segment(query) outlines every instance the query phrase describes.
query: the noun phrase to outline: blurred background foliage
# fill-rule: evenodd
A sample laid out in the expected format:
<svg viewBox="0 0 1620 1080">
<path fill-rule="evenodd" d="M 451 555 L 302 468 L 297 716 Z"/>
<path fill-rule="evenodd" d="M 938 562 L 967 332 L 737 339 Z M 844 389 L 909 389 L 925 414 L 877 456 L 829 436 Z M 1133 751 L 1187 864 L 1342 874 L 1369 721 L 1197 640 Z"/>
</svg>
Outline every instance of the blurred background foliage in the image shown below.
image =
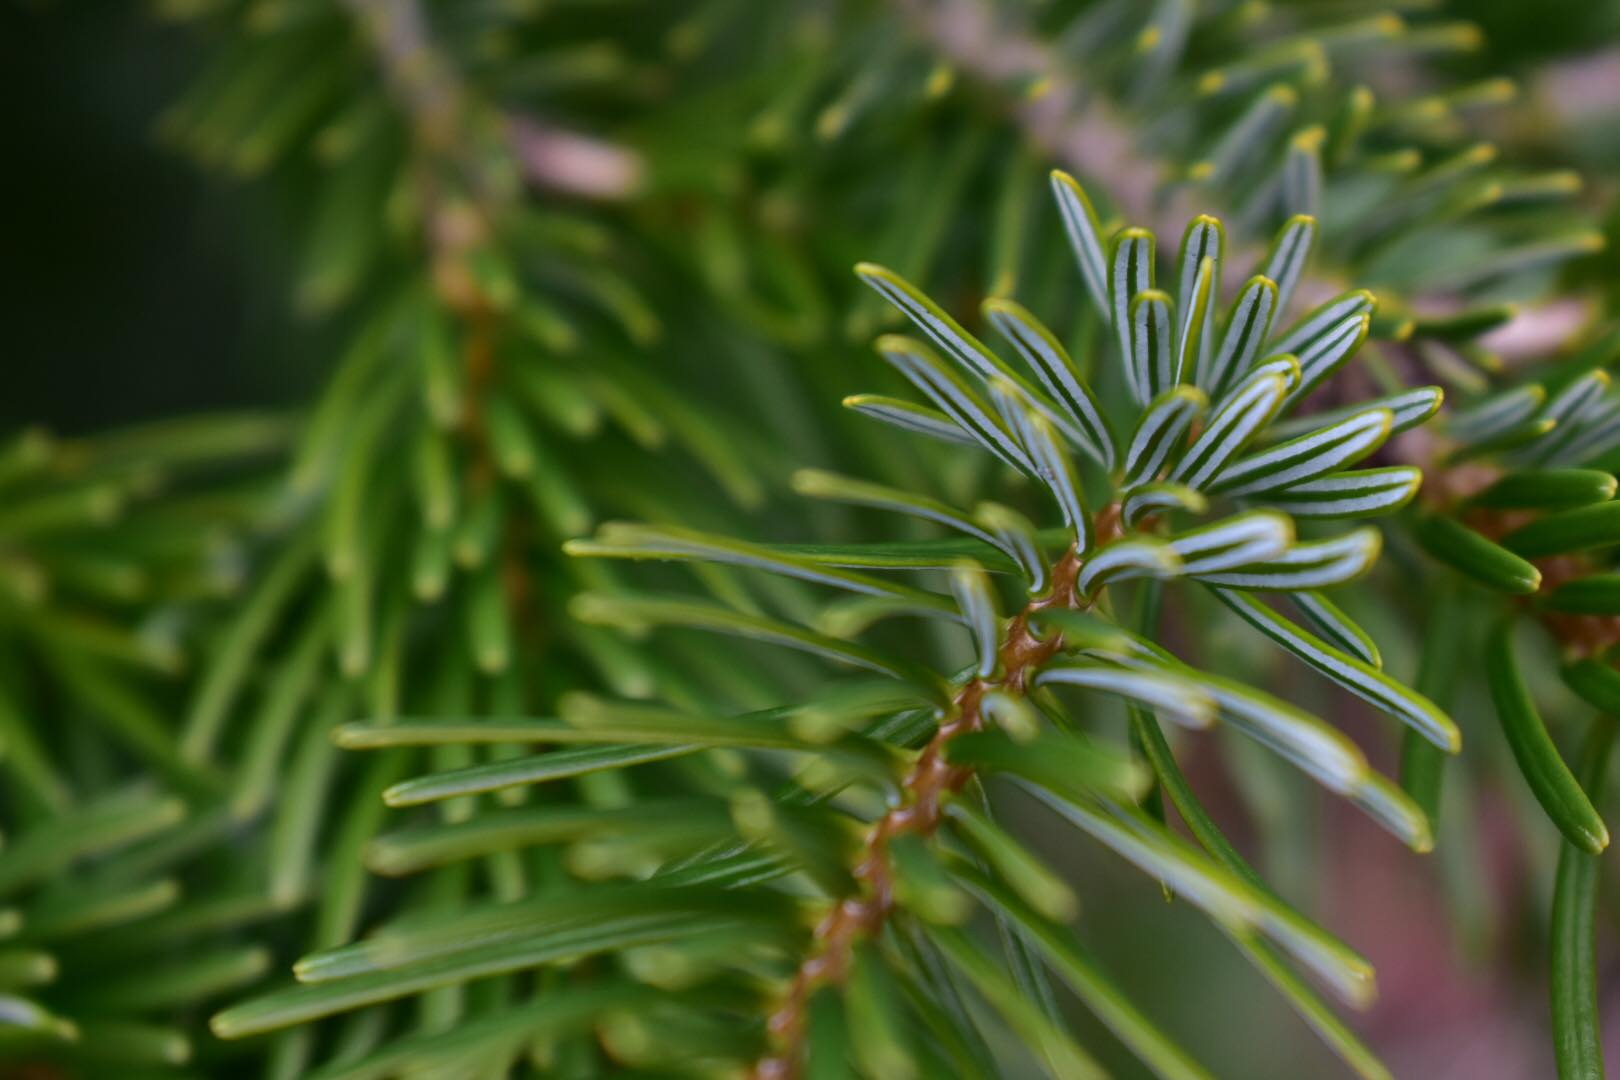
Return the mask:
<svg viewBox="0 0 1620 1080">
<path fill-rule="evenodd" d="M 9 240 L 0 255 L 8 286 L 2 301 L 20 354 L 38 356 L 48 347 L 56 362 L 25 365 L 5 406 L 8 425 L 44 421 L 64 431 L 80 431 L 192 409 L 301 402 L 320 384 L 334 331 L 327 320 L 290 318 L 297 253 L 290 225 L 302 202 L 295 189 L 202 172 L 160 136 L 160 117 L 200 72 L 209 54 L 211 39 L 197 27 L 154 16 L 152 6 L 99 0 L 73 4 L 14 0 L 0 10 L 11 159 L 34 166 L 10 168 L 2 176 Z M 1482 26 L 1485 47 L 1444 61 L 1460 79 L 1508 75 L 1539 88 L 1537 76 L 1602 59 L 1620 28 L 1620 15 L 1609 5 L 1560 0 L 1528 5 L 1505 0 L 1449 0 L 1450 14 Z M 1611 82 L 1600 78 L 1554 108 L 1520 113 L 1516 151 L 1549 164 L 1608 164 L 1620 156 L 1620 111 Z M 98 393 L 81 393 L 84 372 L 95 372 Z M 1602 187 L 1606 178 L 1596 170 L 1586 178 Z"/>
</svg>

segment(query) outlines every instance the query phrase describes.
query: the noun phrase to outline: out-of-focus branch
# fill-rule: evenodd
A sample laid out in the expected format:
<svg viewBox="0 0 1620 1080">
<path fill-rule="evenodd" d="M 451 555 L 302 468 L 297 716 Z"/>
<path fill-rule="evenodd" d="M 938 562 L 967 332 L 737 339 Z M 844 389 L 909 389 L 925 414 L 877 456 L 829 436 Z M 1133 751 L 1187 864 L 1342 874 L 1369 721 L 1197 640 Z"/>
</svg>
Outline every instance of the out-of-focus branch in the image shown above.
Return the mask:
<svg viewBox="0 0 1620 1080">
<path fill-rule="evenodd" d="M 368 33 L 390 91 L 410 121 L 418 144 L 432 153 L 453 154 L 463 144 L 473 106 L 461 77 L 436 46 L 419 0 L 342 0 Z M 586 198 L 613 199 L 628 197 L 639 187 L 642 171 L 641 158 L 633 151 L 586 134 L 565 130 L 529 116 L 501 116 L 499 126 L 519 173 L 530 186 Z"/>
<path fill-rule="evenodd" d="M 1566 297 L 1553 300 L 1522 310 L 1510 321 L 1480 339 L 1480 343 L 1484 348 L 1510 362 L 1543 359 L 1562 345 L 1573 340 L 1593 319 L 1593 303 L 1586 299 Z"/>
<path fill-rule="evenodd" d="M 963 72 L 994 87 L 1039 88 L 1037 93 L 1020 97 L 1011 105 L 1011 114 L 1030 140 L 1063 166 L 1101 184 L 1133 225 L 1145 226 L 1161 236 L 1178 236 L 1191 215 L 1215 209 L 1194 203 L 1197 193 L 1186 186 L 1164 197 L 1164 183 L 1170 171 L 1168 164 L 1143 153 L 1126 125 L 1102 96 L 1089 90 L 1041 41 L 981 0 L 893 0 L 919 34 Z M 1526 307 L 1485 343 L 1509 360 L 1543 356 L 1556 350 L 1584 325 L 1585 305 L 1567 300 Z M 1331 272 L 1319 269 L 1302 279 L 1295 296 L 1307 306 L 1335 295 L 1347 286 Z M 1231 251 L 1226 262 L 1239 281 L 1264 255 L 1256 246 Z M 1455 296 L 1444 294 L 1414 297 L 1414 306 L 1421 311 L 1450 311 L 1462 306 Z"/>
<path fill-rule="evenodd" d="M 1547 65 L 1535 74 L 1532 83 L 1533 98 L 1563 124 L 1577 124 L 1620 114 L 1620 48 L 1608 48 L 1591 54 Z"/>
<path fill-rule="evenodd" d="M 1173 221 L 1168 207 L 1154 205 L 1166 171 L 1164 163 L 1142 154 L 1128 130 L 1106 103 L 1071 77 L 1042 42 L 1004 20 L 988 5 L 972 0 L 895 0 L 921 36 L 961 70 L 992 86 L 1039 87 L 1038 92 L 1019 101 L 1013 108 L 1014 117 L 1030 139 L 1070 169 L 1101 181 L 1132 222 L 1166 233 L 1178 233 L 1184 221 Z"/>
<path fill-rule="evenodd" d="M 628 197 L 640 187 L 643 169 L 640 156 L 627 148 L 584 134 L 550 126 L 532 118 L 509 114 L 506 119 L 507 134 L 521 172 L 529 183 L 555 191 L 588 198 L 609 199 Z"/>
</svg>

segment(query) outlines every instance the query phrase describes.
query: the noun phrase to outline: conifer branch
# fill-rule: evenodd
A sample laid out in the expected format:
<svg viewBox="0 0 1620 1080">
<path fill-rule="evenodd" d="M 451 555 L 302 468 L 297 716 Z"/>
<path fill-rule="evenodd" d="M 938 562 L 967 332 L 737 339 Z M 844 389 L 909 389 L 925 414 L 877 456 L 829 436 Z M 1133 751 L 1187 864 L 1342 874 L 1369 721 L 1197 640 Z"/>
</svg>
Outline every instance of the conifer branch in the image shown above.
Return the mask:
<svg viewBox="0 0 1620 1080">
<path fill-rule="evenodd" d="M 858 942 L 876 936 L 894 907 L 894 888 L 888 845 L 901 834 L 929 838 L 941 824 L 945 803 L 975 776 L 972 767 L 949 765 L 945 754 L 951 741 L 962 734 L 981 730 L 986 725 L 979 706 L 986 692 L 1000 690 L 1023 697 L 1033 672 L 1065 648 L 1062 632 L 1038 636 L 1029 623 L 1041 612 L 1054 609 L 1080 610 L 1088 604 L 1074 587 L 1083 561 L 1072 546 L 1052 567 L 1050 590 L 1008 621 L 999 649 L 997 669 L 991 677 L 974 677 L 955 693 L 945 719 L 903 780 L 901 801 L 871 826 L 852 875 L 862 888 L 861 895 L 839 899 L 815 928 L 808 958 L 799 966 L 784 999 L 770 1016 L 767 1027 L 778 1052 L 755 1065 L 754 1080 L 795 1080 L 803 1059 L 809 997 L 819 986 L 844 982 Z M 1118 505 L 1103 510 L 1100 519 L 1117 523 L 1100 538 L 1104 544 L 1118 535 Z"/>
<path fill-rule="evenodd" d="M 64 1070 L 109 1046 L 141 1048 L 129 1068 L 179 1066 L 201 1015 L 220 1039 L 269 1034 L 261 1062 L 273 1075 L 686 1071 L 754 1076 L 1102 1075 L 1057 993 L 1068 992 L 1155 1076 L 1207 1080 L 1209 1071 L 1152 1023 L 1085 947 L 1075 888 L 991 811 L 1007 784 L 1204 915 L 1358 1077 L 1390 1075 L 1337 1013 L 1372 1000 L 1372 967 L 1238 856 L 1177 762 L 1215 724 L 1271 762 L 1232 757 L 1233 789 L 1250 797 L 1253 766 L 1293 770 L 1420 854 L 1436 845 L 1441 761 L 1463 747 L 1449 708 L 1462 671 L 1483 670 L 1504 740 L 1565 853 L 1553 921 L 1554 1023 L 1562 1060 L 1593 1061 L 1593 862 L 1609 828 L 1558 748 L 1566 718 L 1543 724 L 1513 633 L 1526 622 L 1555 641 L 1566 685 L 1602 714 L 1620 714 L 1619 395 L 1608 386 L 1620 332 L 1536 367 L 1519 361 L 1585 329 L 1599 284 L 1577 259 L 1600 246 L 1572 170 L 1525 171 L 1508 79 L 1449 84 L 1434 56 L 1477 46 L 1479 31 L 1428 4 L 1083 0 L 1040 8 L 972 0 L 594 5 L 465 4 L 447 0 L 161 1 L 227 40 L 163 128 L 199 162 L 286 186 L 301 226 L 298 299 L 348 338 L 325 390 L 294 431 L 230 420 L 57 446 L 26 437 L 0 451 L 0 633 L 25 659 L 0 669 L 0 827 L 0 998 Z M 1270 692 L 1273 654 L 1361 700 L 1405 733 L 1399 785 L 1327 716 Z M 769 532 L 802 530 L 813 543 L 755 541 L 775 444 L 819 447 L 871 480 L 806 468 L 791 487 L 849 514 L 772 507 Z M 153 478 L 241 464 L 292 439 L 294 466 L 274 491 L 171 502 Z M 214 558 L 198 521 L 246 534 L 234 564 L 265 568 L 236 611 L 196 603 Z M 918 335 L 876 338 L 892 384 L 846 399 L 857 433 L 815 407 L 861 387 L 838 330 L 862 340 L 905 319 Z M 193 643 L 207 655 L 178 731 L 119 668 L 176 678 Z M 1408 539 L 1457 572 L 1413 601 Z M 908 515 L 928 532 L 861 539 L 869 511 Z M 1424 630 L 1420 663 L 1385 628 L 1415 609 Z M 1248 639 L 1207 671 L 1207 626 Z M 54 724 L 57 700 L 106 722 L 106 733 Z M 78 802 L 83 793 L 151 775 L 161 783 Z M 925 439 L 893 445 L 868 418 Z M 634 131 L 634 150 L 586 133 Z M 1404 556 L 1371 578 L 1386 542 Z"/>
<path fill-rule="evenodd" d="M 479 250 L 489 243 L 493 222 L 511 196 L 500 183 L 487 155 L 467 134 L 471 104 L 458 75 L 433 44 L 419 0 L 343 0 L 365 25 L 392 93 L 409 120 L 409 129 L 423 162 L 415 171 L 433 282 L 443 304 L 462 324 L 461 355 L 466 387 L 458 430 L 469 451 L 465 480 L 466 489 L 480 496 L 497 482 L 497 468 L 486 425 L 485 401 L 496 372 L 495 354 L 501 335 L 499 304 L 480 283 L 471 265 Z M 516 519 L 507 519 L 499 543 L 501 579 L 510 612 L 520 612 L 529 590 L 528 574 L 521 557 Z M 453 196 L 447 183 L 457 178 L 466 178 L 471 199 Z"/>
</svg>

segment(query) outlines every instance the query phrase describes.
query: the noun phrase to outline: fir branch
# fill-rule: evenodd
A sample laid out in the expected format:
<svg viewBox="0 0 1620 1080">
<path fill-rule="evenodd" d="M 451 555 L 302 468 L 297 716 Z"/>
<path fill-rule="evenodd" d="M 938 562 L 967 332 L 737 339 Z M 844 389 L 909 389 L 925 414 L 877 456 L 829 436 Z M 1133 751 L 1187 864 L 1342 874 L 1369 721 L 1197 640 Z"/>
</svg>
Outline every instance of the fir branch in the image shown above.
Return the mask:
<svg viewBox="0 0 1620 1080">
<path fill-rule="evenodd" d="M 953 567 L 956 603 L 977 644 L 977 663 L 956 680 L 939 725 L 898 783 L 898 797 L 869 824 L 845 876 L 859 885 L 856 894 L 834 891 L 766 1026 L 774 1046 L 753 1068 L 760 1078 L 794 1077 L 831 1036 L 810 1034 L 821 992 L 841 992 L 868 944 L 903 915 L 950 926 L 964 917 L 944 884 L 924 888 L 928 863 L 916 863 L 945 820 L 945 806 L 985 767 L 1017 775 L 1065 818 L 1217 913 L 1232 904 L 1354 1004 L 1370 999 L 1371 973 L 1363 961 L 1294 914 L 1261 887 L 1234 882 L 1221 866 L 1171 844 L 1096 776 L 1051 766 L 1047 755 L 1075 752 L 1059 734 L 1042 750 L 996 740 L 1041 738 L 1041 714 L 1026 699 L 1031 690 L 1070 684 L 1146 705 L 1189 727 L 1207 726 L 1219 715 L 1353 803 L 1416 850 L 1429 850 L 1433 837 L 1421 810 L 1398 788 L 1370 771 L 1361 752 L 1331 728 L 1250 687 L 1187 666 L 1149 639 L 1123 630 L 1104 596 L 1132 579 L 1199 581 L 1279 646 L 1449 752 L 1461 747 L 1457 726 L 1427 699 L 1387 675 L 1365 631 L 1314 591 L 1358 578 L 1378 555 L 1380 533 L 1363 528 L 1323 541 L 1297 542 L 1290 518 L 1268 507 L 1172 533 L 1169 518 L 1206 513 L 1216 499 L 1291 506 L 1312 483 L 1355 476 L 1342 469 L 1374 451 L 1396 425 L 1395 407 L 1365 404 L 1337 423 L 1303 416 L 1306 433 L 1287 439 L 1267 429 L 1299 403 L 1294 389 L 1331 376 L 1361 344 L 1371 299 L 1355 292 L 1306 316 L 1270 348 L 1298 347 L 1305 361 L 1267 357 L 1272 328 L 1233 316 L 1226 335 L 1257 338 L 1230 379 L 1211 369 L 1216 336 L 1185 331 L 1171 363 L 1170 306 L 1208 301 L 1215 258 L 1188 240 L 1198 272 L 1184 275 L 1176 297 L 1155 288 L 1147 259 L 1155 238 L 1143 230 L 1126 231 L 1106 260 L 1098 249 L 1090 200 L 1072 177 L 1056 174 L 1054 194 L 1070 213 L 1070 235 L 1083 272 L 1105 266 L 1109 285 L 1091 289 L 1092 304 L 1120 336 L 1118 375 L 1135 401 L 1136 422 L 1122 466 L 1101 477 L 1109 496 L 1100 511 L 1089 511 L 1070 449 L 1115 462 L 1107 427 L 1078 420 L 1113 387 L 1094 391 L 1058 343 L 1027 311 L 997 301 L 990 309 L 1054 396 L 1049 397 L 911 284 L 885 268 L 861 263 L 857 274 L 911 320 L 941 351 L 892 334 L 878 341 L 878 351 L 941 409 L 935 426 L 953 426 L 979 448 L 1038 481 L 1058 505 L 1073 543 L 1048 571 L 1038 532 L 1010 517 L 970 516 L 941 503 L 818 473 L 801 478 L 807 493 L 924 516 L 1004 547 L 990 523 L 1022 535 L 1023 545 L 1005 545 L 1038 596 L 1002 628 L 978 566 Z M 872 564 L 870 548 L 774 549 L 672 531 L 612 525 L 568 550 L 579 556 L 732 563 L 874 596 L 907 595 L 868 576 L 828 567 Z M 625 598 L 584 607 L 640 628 L 660 624 L 702 627 L 804 647 L 809 636 L 785 624 L 669 602 Z M 947 931 L 927 931 L 1020 1032 L 1037 1032 L 1053 1061 L 1076 1063 L 1062 1036 L 1002 990 Z M 1247 953 L 1347 1059 L 1365 1064 L 1370 1056 L 1259 948 Z M 1193 486 L 1124 520 L 1125 501 L 1169 476 Z M 1288 591 L 1331 642 L 1306 631 L 1255 596 Z M 882 672 L 873 654 L 819 640 L 814 651 Z M 1398 469 L 1394 493 L 1363 510 L 1386 514 L 1413 494 L 1412 477 Z M 1440 399 L 1430 392 L 1401 407 L 1402 426 L 1423 423 Z M 1279 265 L 1303 262 L 1288 238 L 1309 233 L 1290 221 L 1274 248 Z M 1189 430 L 1211 402 L 1193 381 L 1209 381 L 1217 397 L 1206 427 Z M 1147 305 L 1162 305 L 1157 333 L 1140 325 Z M 937 601 L 909 601 L 907 610 L 937 618 Z M 1220 231 L 1219 223 L 1196 218 L 1187 235 Z M 1201 837 L 1211 857 L 1225 859 L 1224 841 Z M 914 555 L 894 568 L 938 565 Z M 668 735 L 700 730 L 684 719 Z M 891 663 L 890 674 L 927 686 Z"/>
<path fill-rule="evenodd" d="M 1072 547 L 1051 568 L 1051 588 L 1012 618 L 1003 630 L 993 674 L 972 678 L 956 691 L 944 719 L 902 782 L 902 800 L 872 825 L 852 871 L 862 894 L 838 900 L 815 928 L 808 955 L 795 974 L 783 1000 L 766 1023 L 777 1051 L 756 1064 L 751 1074 L 759 1080 L 791 1080 L 798 1075 L 807 1034 L 809 998 L 819 986 L 844 982 L 861 941 L 878 935 L 895 904 L 890 844 L 901 835 L 928 839 L 941 825 L 947 801 L 974 778 L 974 768 L 947 762 L 949 743 L 963 734 L 982 730 L 986 723 L 981 707 L 986 694 L 998 691 L 1018 697 L 1026 695 L 1033 672 L 1065 649 L 1063 633 L 1037 634 L 1031 621 L 1047 610 L 1083 610 L 1090 602 L 1075 590 L 1082 559 Z M 1119 535 L 1116 528 L 1099 528 L 1104 544 Z M 1103 520 L 1118 522 L 1118 507 L 1103 510 Z"/>
<path fill-rule="evenodd" d="M 1358 1076 L 1388 1076 L 1304 976 L 1360 1008 L 1373 994 L 1371 966 L 1267 887 L 1202 808 L 1159 724 L 1228 726 L 1421 853 L 1435 844 L 1441 755 L 1461 745 L 1446 705 L 1475 621 L 1494 626 L 1486 668 L 1510 748 L 1549 823 L 1564 831 L 1553 975 L 1558 1046 L 1591 1061 L 1591 856 L 1609 836 L 1520 677 L 1513 620 L 1529 616 L 1562 647 L 1567 685 L 1602 713 L 1620 713 L 1620 515 L 1612 473 L 1620 441 L 1613 338 L 1541 368 L 1502 362 L 1561 341 L 1591 315 L 1578 295 L 1522 310 L 1504 302 L 1600 242 L 1568 202 L 1578 176 L 1519 172 L 1471 137 L 1465 113 L 1512 99 L 1508 81 L 1399 88 L 1385 100 L 1336 81 L 1341 54 L 1469 48 L 1473 28 L 1341 2 L 1301 7 L 1106 0 L 1035 14 L 968 0 L 906 0 L 867 6 L 645 3 L 648 25 L 601 42 L 597 11 L 405 0 L 206 5 L 235 36 L 169 126 L 192 152 L 241 172 L 319 170 L 305 301 L 317 313 L 359 296 L 361 330 L 303 429 L 287 497 L 149 505 L 155 475 L 281 449 L 286 427 L 235 423 L 0 450 L 0 629 L 41 671 L 0 680 L 0 760 L 29 822 L 0 854 L 0 936 L 23 935 L 0 965 L 12 1017 L 62 1055 L 74 1033 L 135 1065 L 174 1065 L 190 1051 L 181 1018 L 257 979 L 272 961 L 261 945 L 206 939 L 314 904 L 299 981 L 214 1015 L 222 1038 L 287 1028 L 264 1057 L 275 1074 L 416 1071 L 466 1067 L 754 1069 L 754 1074 L 993 1075 L 1018 1041 L 1055 1076 L 1101 1072 L 1064 1022 L 1048 979 L 1058 978 L 1151 1070 L 1179 1080 L 1207 1074 L 1135 1009 L 1065 925 L 1077 906 L 1070 888 L 989 813 L 995 773 L 1207 915 Z M 753 414 L 777 442 L 818 426 L 798 375 L 829 401 L 851 387 L 828 341 L 846 297 L 821 274 L 874 244 L 945 303 L 874 263 L 857 274 L 928 340 L 882 336 L 880 356 L 929 403 L 858 394 L 850 409 L 934 441 L 912 451 L 829 427 L 828 451 L 884 471 L 884 484 L 801 471 L 799 494 L 917 518 L 961 537 L 854 544 L 842 518 L 804 514 L 816 544 L 742 542 L 759 524 L 717 506 L 757 504 L 774 463 L 710 401 Z M 1171 653 L 1157 624 L 1161 583 L 1176 582 L 1234 626 L 1406 726 L 1401 788 L 1326 718 Z M 1402 533 L 1490 593 L 1443 584 L 1413 688 L 1398 656 L 1323 591 L 1347 585 L 1389 622 L 1413 603 L 1367 572 Z M 196 522 L 225 520 L 280 554 L 229 621 L 189 609 L 211 565 Z M 180 672 L 187 640 L 164 621 L 181 609 L 218 642 L 178 738 L 134 679 Z M 107 743 L 27 723 L 36 683 L 104 724 Z M 157 774 L 186 799 L 141 790 L 84 803 L 58 756 L 94 776 Z M 1028 206 L 1049 158 L 1112 190 L 1097 207 L 1072 176 L 1051 176 L 1063 229 L 1036 228 Z M 1124 705 L 1131 750 L 1062 709 L 1071 692 Z M 120 962 L 181 941 L 173 961 L 79 982 L 80 956 Z M 1034 269 L 1064 335 L 1004 295 Z M 679 560 L 708 597 L 673 595 L 681 574 L 560 559 Z M 1014 350 L 999 356 L 957 300 L 989 283 L 982 317 Z M 550 124 L 551 115 L 635 132 L 635 149 Z M 953 69 L 988 88 L 1010 126 L 950 88 Z M 636 202 L 633 215 L 533 200 L 531 192 Z M 666 521 L 577 536 L 610 511 Z M 1000 962 L 966 925 L 979 912 L 1001 932 Z M 426 879 L 372 893 L 365 870 Z M 1191 827 L 1193 844 L 1164 827 L 1164 795 Z M 244 891 L 191 896 L 218 869 Z M 41 990 L 62 941 L 66 993 Z M 920 616 L 942 642 L 878 624 Z M 418 817 L 380 837 L 385 804 Z M 1079 281 L 1051 273 L 1068 237 Z M 695 647 L 691 631 L 727 634 L 734 648 Z M 1071 327 L 1064 288 L 1091 305 Z M 139 1016 L 83 1017 L 57 1001 Z M 306 1027 L 356 1009 L 338 1033 Z M 353 775 L 337 749 L 372 752 Z M 1232 229 L 1194 209 L 1232 209 Z"/>
</svg>

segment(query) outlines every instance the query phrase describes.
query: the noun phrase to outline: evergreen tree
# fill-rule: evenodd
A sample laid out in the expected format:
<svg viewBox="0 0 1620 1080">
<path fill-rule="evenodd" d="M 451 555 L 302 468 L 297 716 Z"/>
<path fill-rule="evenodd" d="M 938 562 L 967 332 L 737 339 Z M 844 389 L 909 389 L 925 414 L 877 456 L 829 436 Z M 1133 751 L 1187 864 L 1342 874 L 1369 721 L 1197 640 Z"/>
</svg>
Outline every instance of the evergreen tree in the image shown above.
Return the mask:
<svg viewBox="0 0 1620 1080">
<path fill-rule="evenodd" d="M 1556 122 L 1577 51 L 1614 27 L 1595 4 L 1531 33 L 1513 5 L 1470 5 L 1499 38 L 1425 0 L 781 0 L 160 0 L 212 57 L 159 127 L 166 146 L 290 206 L 298 263 L 292 311 L 334 342 L 315 399 L 291 412 L 195 415 L 73 440 L 24 429 L 0 453 L 0 906 L 0 1069 L 68 1076 L 929 1076 L 1278 1075 L 1392 1075 L 1348 1012 L 1373 1004 L 1377 978 L 1320 884 L 1361 868 L 1312 825 L 1357 814 L 1397 841 L 1375 857 L 1414 875 L 1430 850 L 1451 917 L 1421 932 L 1476 948 L 1495 931 L 1479 835 L 1509 811 L 1530 863 L 1551 1035 L 1535 1074 L 1602 1076 L 1596 953 L 1606 757 L 1619 707 L 1620 389 L 1603 236 L 1611 158 L 1590 116 Z M 1323 1047 L 1267 1057 L 1273 1031 L 1190 1022 L 1236 988 L 1273 995 Z M 1236 949 L 1182 955 L 1193 912 Z"/>
</svg>

